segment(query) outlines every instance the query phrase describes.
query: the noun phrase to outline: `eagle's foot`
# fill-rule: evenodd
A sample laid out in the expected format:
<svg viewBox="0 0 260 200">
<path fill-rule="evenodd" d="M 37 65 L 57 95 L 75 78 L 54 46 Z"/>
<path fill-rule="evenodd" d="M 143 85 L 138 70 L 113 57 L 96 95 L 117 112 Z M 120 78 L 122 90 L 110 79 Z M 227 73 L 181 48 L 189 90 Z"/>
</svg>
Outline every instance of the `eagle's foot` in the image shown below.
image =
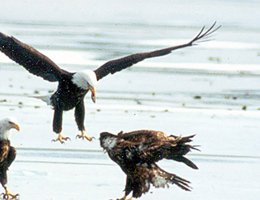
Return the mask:
<svg viewBox="0 0 260 200">
<path fill-rule="evenodd" d="M 58 141 L 62 144 L 66 142 L 64 141 L 70 140 L 72 140 L 68 137 L 63 136 L 61 133 L 59 133 L 57 138 L 52 140 L 52 142 L 57 142 Z"/>
<path fill-rule="evenodd" d="M 19 200 L 19 194 L 13 194 L 6 189 L 8 188 L 5 188 L 5 193 L 2 193 L 1 195 L 1 199 L 6 200 Z"/>
<path fill-rule="evenodd" d="M 93 137 L 86 133 L 86 131 L 80 131 L 80 133 L 75 137 L 83 140 L 87 139 L 85 140 L 92 141 Z"/>
</svg>

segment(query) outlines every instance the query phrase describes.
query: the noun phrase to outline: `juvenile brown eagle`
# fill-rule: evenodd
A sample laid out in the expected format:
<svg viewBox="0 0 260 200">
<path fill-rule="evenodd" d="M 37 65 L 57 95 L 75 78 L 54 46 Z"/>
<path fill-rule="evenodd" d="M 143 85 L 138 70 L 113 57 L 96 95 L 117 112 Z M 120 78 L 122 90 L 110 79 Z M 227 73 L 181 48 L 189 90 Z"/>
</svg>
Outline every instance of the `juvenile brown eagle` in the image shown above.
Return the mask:
<svg viewBox="0 0 260 200">
<path fill-rule="evenodd" d="M 147 58 L 162 56 L 169 54 L 174 50 L 195 45 L 199 41 L 204 41 L 220 27 L 215 27 L 216 23 L 215 23 L 208 29 L 206 31 L 204 26 L 197 35 L 189 42 L 181 45 L 166 48 L 149 52 L 139 53 L 134 54 L 121 58 L 109 61 L 93 71 L 90 70 L 81 72 L 69 72 L 61 68 L 50 59 L 32 47 L 11 36 L 11 37 L 0 32 L 0 50 L 11 59 L 21 65 L 31 73 L 44 79 L 51 82 L 58 82 L 58 87 L 54 94 L 53 94 L 42 99 L 52 106 L 54 110 L 53 125 L 53 131 L 59 136 L 53 141 L 59 141 L 62 143 L 69 138 L 62 135 L 62 118 L 63 112 L 75 108 L 75 119 L 80 133 L 77 137 L 91 141 L 92 137 L 86 133 L 84 125 L 85 110 L 84 105 L 84 98 L 89 89 L 92 93 L 91 96 L 94 103 L 96 100 L 96 82 L 109 74 L 113 74 L 131 66 Z"/>
<path fill-rule="evenodd" d="M 185 164 L 194 169 L 198 169 L 198 167 L 191 161 L 184 156 L 193 149 L 197 149 L 193 146 L 189 144 L 194 136 L 194 135 L 183 137 L 178 137 L 173 135 L 167 136 L 164 132 L 149 130 L 139 130 L 127 133 L 120 132 L 116 135 L 106 132 L 102 132 L 100 135 L 100 144 L 112 160 L 118 164 L 127 176 L 125 188 L 125 196 L 119 200 L 126 200 L 128 195 L 132 192 L 132 197 L 136 198 L 141 197 L 142 194 L 148 192 L 150 188 L 150 184 L 157 188 L 162 187 L 168 187 L 169 184 L 175 184 L 184 190 L 190 191 L 189 181 L 182 178 L 174 174 L 169 173 L 162 169 L 156 164 L 159 160 L 166 159 L 174 160 Z"/>
<path fill-rule="evenodd" d="M 16 156 L 16 152 L 15 148 L 10 145 L 9 134 L 9 130 L 13 128 L 17 130 L 18 131 L 20 130 L 19 126 L 15 121 L 8 118 L 4 118 L 6 119 L 0 120 L 0 181 L 5 191 L 5 192 L 1 194 L 3 200 L 15 199 L 18 198 L 19 194 L 13 194 L 8 190 L 6 185 L 7 183 L 7 170 L 14 160 Z"/>
</svg>

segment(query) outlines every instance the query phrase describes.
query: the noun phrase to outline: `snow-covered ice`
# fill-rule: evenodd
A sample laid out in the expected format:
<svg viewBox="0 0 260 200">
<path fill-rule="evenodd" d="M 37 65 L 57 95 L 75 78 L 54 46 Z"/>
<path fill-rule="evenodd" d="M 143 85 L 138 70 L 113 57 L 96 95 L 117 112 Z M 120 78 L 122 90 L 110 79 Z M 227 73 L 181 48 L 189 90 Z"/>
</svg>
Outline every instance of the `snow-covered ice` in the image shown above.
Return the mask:
<svg viewBox="0 0 260 200">
<path fill-rule="evenodd" d="M 0 117 L 13 116 L 21 123 L 21 132 L 11 134 L 12 143 L 17 149 L 17 158 L 8 172 L 8 184 L 12 191 L 20 193 L 21 200 L 59 200 L 114 199 L 122 195 L 126 177 L 118 166 L 109 159 L 99 146 L 99 133 L 104 131 L 115 133 L 140 129 L 152 129 L 164 131 L 169 134 L 182 135 L 196 134 L 193 144 L 200 145 L 201 152 L 192 152 L 189 157 L 197 164 L 200 170 L 193 170 L 180 163 L 163 161 L 158 164 L 167 170 L 192 182 L 192 192 L 185 192 L 173 185 L 164 189 L 152 189 L 140 199 L 176 199 L 235 200 L 240 199 L 255 200 L 260 198 L 260 131 L 260 56 L 259 1 L 218 1 L 200 0 L 195 2 L 174 0 L 150 1 L 126 1 L 112 0 L 109 5 L 103 1 L 80 0 L 74 1 L 19 1 L 1 1 L 0 24 L 2 32 L 13 35 L 23 41 L 34 46 L 62 67 L 70 71 L 94 69 L 108 60 L 134 53 L 182 43 L 191 39 L 203 25 L 209 26 L 215 21 L 223 26 L 212 36 L 214 40 L 174 52 L 170 55 L 145 61 L 134 67 L 102 79 L 97 86 L 97 103 L 93 105 L 89 93 L 85 99 L 86 115 L 85 123 L 88 133 L 96 138 L 92 143 L 75 139 L 77 132 L 73 111 L 64 113 L 63 126 L 63 133 L 73 139 L 63 145 L 51 142 L 55 135 L 52 131 L 52 118 L 53 112 L 44 102 L 31 97 L 37 95 L 49 95 L 56 87 L 56 83 L 50 83 L 32 75 L 0 53 Z"/>
</svg>

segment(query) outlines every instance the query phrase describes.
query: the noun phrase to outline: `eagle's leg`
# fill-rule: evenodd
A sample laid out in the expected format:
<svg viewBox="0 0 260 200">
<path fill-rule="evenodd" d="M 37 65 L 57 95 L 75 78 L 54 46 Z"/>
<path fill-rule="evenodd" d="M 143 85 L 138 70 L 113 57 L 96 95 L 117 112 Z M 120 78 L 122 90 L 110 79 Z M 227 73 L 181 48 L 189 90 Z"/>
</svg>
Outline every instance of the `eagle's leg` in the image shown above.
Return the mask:
<svg viewBox="0 0 260 200">
<path fill-rule="evenodd" d="M 84 124 L 85 112 L 84 102 L 83 100 L 81 101 L 76 105 L 75 110 L 75 114 L 74 112 L 75 118 L 75 120 L 77 124 L 78 128 L 80 132 L 76 137 L 77 138 L 81 138 L 79 139 L 85 140 L 85 139 L 89 141 L 92 141 L 93 137 L 86 133 Z"/>
<path fill-rule="evenodd" d="M 85 139 L 89 141 L 92 141 L 93 137 L 88 134 L 87 134 L 85 130 L 81 131 L 80 132 L 76 137 L 77 138 L 79 138 L 83 140 Z"/>
<path fill-rule="evenodd" d="M 57 142 L 58 140 L 62 145 L 65 141 L 70 140 L 72 140 L 68 137 L 63 136 L 61 133 L 59 133 L 57 138 L 52 140 L 53 142 Z"/>
<path fill-rule="evenodd" d="M 3 200 L 18 200 L 19 198 L 19 194 L 13 194 L 9 191 L 8 190 L 6 186 L 4 186 L 5 191 L 6 192 L 1 194 Z"/>
<path fill-rule="evenodd" d="M 58 133 L 58 137 L 57 138 L 52 140 L 53 142 L 57 142 L 58 141 L 62 144 L 66 141 L 71 139 L 68 137 L 66 137 L 61 134 L 62 130 L 62 117 L 63 111 L 61 109 L 55 108 L 54 111 L 53 126 L 53 130 L 57 135 Z"/>
</svg>

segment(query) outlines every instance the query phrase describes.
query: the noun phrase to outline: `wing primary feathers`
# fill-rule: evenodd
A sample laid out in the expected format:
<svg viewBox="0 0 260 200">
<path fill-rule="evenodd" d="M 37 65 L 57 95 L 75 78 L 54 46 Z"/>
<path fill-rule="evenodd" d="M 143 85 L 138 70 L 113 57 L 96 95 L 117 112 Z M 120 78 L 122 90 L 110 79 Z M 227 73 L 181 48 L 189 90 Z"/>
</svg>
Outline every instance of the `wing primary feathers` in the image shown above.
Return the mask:
<svg viewBox="0 0 260 200">
<path fill-rule="evenodd" d="M 205 26 L 203 26 L 199 33 L 190 41 L 191 46 L 194 42 L 195 42 L 203 38 L 204 39 L 208 39 L 209 36 L 215 32 L 220 28 L 221 28 L 221 25 L 220 25 L 216 27 L 215 28 L 216 22 L 216 20 L 209 29 L 203 33 L 203 32 L 205 28 Z M 200 42 L 202 42 L 201 40 Z"/>
<path fill-rule="evenodd" d="M 171 179 L 171 182 L 175 184 L 182 189 L 186 191 L 191 191 L 192 188 L 188 185 L 191 183 L 187 180 L 180 177 L 176 175 L 173 175 Z"/>
<path fill-rule="evenodd" d="M 133 54 L 128 56 L 113 60 L 107 62 L 95 70 L 96 76 L 97 76 L 97 80 L 99 80 L 111 73 L 112 74 L 113 74 L 131 66 L 147 58 L 162 56 L 166 55 L 177 49 L 178 49 L 191 46 L 196 45 L 200 42 L 207 41 L 208 38 L 209 40 L 209 36 L 218 30 L 221 26 L 214 27 L 216 26 L 216 20 L 211 26 L 210 28 L 205 31 L 205 26 L 203 26 L 199 32 L 190 42 L 180 45 L 166 48 L 149 52 L 139 53 Z"/>
</svg>

